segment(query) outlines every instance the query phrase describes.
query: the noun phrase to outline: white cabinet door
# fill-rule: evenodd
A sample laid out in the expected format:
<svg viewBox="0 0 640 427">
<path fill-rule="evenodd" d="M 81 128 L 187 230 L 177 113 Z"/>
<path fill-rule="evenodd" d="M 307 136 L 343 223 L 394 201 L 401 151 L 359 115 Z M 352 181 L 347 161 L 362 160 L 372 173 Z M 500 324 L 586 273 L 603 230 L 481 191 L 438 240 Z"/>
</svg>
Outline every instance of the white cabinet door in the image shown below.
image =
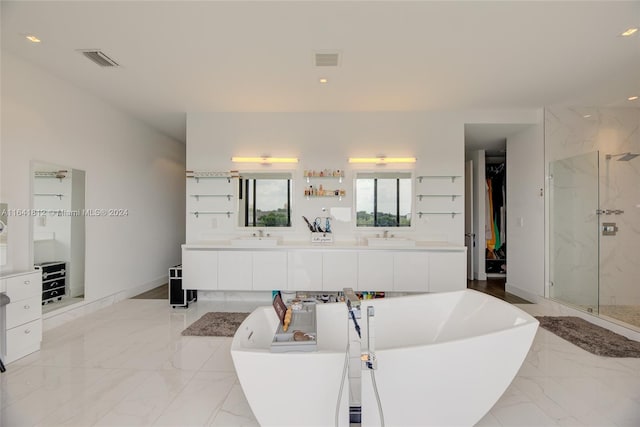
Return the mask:
<svg viewBox="0 0 640 427">
<path fill-rule="evenodd" d="M 358 273 L 357 288 L 353 288 L 362 291 L 367 291 L 371 290 L 380 291 L 389 291 L 393 290 L 393 283 L 394 259 L 393 252 L 389 251 L 362 251 L 358 253 Z"/>
<path fill-rule="evenodd" d="M 311 290 L 318 291 L 322 290 L 322 252 L 312 251 L 304 251 L 299 250 L 288 252 L 288 281 L 287 285 L 289 290 Z"/>
<path fill-rule="evenodd" d="M 401 291 L 424 292 L 428 291 L 428 254 L 425 252 L 400 252 L 394 252 L 393 258 L 394 260 L 394 291 Z"/>
<path fill-rule="evenodd" d="M 287 254 L 283 251 L 264 251 L 262 252 L 253 252 L 253 290 L 276 290 L 287 289 Z"/>
<path fill-rule="evenodd" d="M 183 289 L 214 290 L 218 290 L 218 252 L 213 250 L 192 250 L 182 249 L 182 283 Z"/>
<path fill-rule="evenodd" d="M 251 290 L 253 278 L 252 269 L 252 253 L 248 251 L 220 251 L 218 257 L 218 290 Z"/>
<path fill-rule="evenodd" d="M 340 291 L 346 287 L 357 289 L 358 271 L 358 254 L 354 251 L 345 252 L 339 251 L 328 251 L 323 254 L 322 289 L 328 291 Z"/>
<path fill-rule="evenodd" d="M 429 292 L 438 292 L 462 290 L 466 289 L 467 285 L 466 276 L 466 253 L 462 251 L 460 252 L 433 252 L 429 253 Z"/>
</svg>

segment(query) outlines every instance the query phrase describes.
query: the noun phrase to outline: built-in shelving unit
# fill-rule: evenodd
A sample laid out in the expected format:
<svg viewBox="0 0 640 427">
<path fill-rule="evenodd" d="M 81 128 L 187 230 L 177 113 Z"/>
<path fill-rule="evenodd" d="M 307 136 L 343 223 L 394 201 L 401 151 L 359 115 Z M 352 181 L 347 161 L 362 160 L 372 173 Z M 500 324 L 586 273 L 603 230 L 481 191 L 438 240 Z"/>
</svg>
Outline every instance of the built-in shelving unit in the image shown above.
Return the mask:
<svg viewBox="0 0 640 427">
<path fill-rule="evenodd" d="M 229 218 L 234 213 L 229 204 L 235 196 L 232 194 L 231 179 L 238 177 L 228 172 L 224 171 L 220 172 L 216 171 L 186 171 L 186 175 L 187 181 L 193 180 L 193 184 L 187 183 L 188 196 L 187 207 L 188 214 L 192 215 L 196 218 L 203 216 L 213 216 L 220 215 Z"/>
<path fill-rule="evenodd" d="M 417 213 L 421 219 L 423 215 L 451 215 L 452 219 L 453 218 L 457 215 L 459 215 L 463 213 L 461 212 L 423 212 L 421 211 Z"/>
<path fill-rule="evenodd" d="M 191 211 L 193 212 L 188 212 L 193 215 L 197 218 L 201 215 L 225 215 L 229 218 L 231 216 L 232 212 L 228 211 L 224 212 L 225 211 Z"/>
<path fill-rule="evenodd" d="M 452 184 L 457 178 L 461 178 L 463 176 L 455 175 L 427 175 L 425 176 L 418 176 L 417 179 L 421 184 L 424 178 L 425 179 L 441 179 L 446 178 L 451 179 Z"/>
<path fill-rule="evenodd" d="M 61 200 L 64 195 L 64 194 L 45 193 L 35 193 L 34 196 L 43 197 L 57 197 Z"/>
<path fill-rule="evenodd" d="M 427 197 L 440 198 L 444 197 L 445 198 L 451 198 L 452 201 L 455 201 L 455 198 L 460 197 L 462 196 L 459 194 L 418 194 L 417 196 L 420 202 L 421 200 L 422 202 L 423 197 Z"/>
<path fill-rule="evenodd" d="M 344 176 L 344 170 L 325 169 L 320 171 L 310 170 L 304 170 L 303 176 L 308 184 L 312 184 L 315 181 L 333 182 L 342 183 Z M 310 185 L 304 189 L 304 195 L 307 199 L 314 198 L 338 198 L 340 201 L 346 194 L 346 189 L 330 189 L 324 188 L 324 184 L 319 184 L 319 186 Z"/>
<path fill-rule="evenodd" d="M 460 193 L 459 184 L 456 186 L 456 179 L 462 177 L 458 175 L 425 175 L 416 177 L 418 184 L 425 184 L 430 183 L 424 188 L 420 188 L 420 193 L 416 195 L 418 202 L 424 202 L 429 204 L 429 210 L 416 212 L 420 218 L 425 215 L 450 215 L 453 219 L 457 215 L 462 214 L 458 205 L 458 200 L 462 200 L 462 194 Z M 450 202 L 442 203 L 437 200 L 450 199 Z M 450 182 L 438 182 L 438 180 L 450 180 Z"/>
<path fill-rule="evenodd" d="M 233 195 L 229 194 L 191 194 L 190 197 L 194 197 L 198 202 L 201 198 L 213 197 L 211 198 L 222 197 L 227 198 L 228 202 L 229 201 L 233 198 Z"/>
</svg>

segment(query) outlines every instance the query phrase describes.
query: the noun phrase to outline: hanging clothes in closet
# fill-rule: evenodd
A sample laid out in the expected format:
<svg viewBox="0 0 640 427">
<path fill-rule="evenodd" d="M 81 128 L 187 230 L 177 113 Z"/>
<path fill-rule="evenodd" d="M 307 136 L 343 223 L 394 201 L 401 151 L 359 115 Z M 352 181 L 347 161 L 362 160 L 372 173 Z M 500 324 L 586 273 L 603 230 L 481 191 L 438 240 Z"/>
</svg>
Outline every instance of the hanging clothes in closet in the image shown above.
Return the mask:
<svg viewBox="0 0 640 427">
<path fill-rule="evenodd" d="M 485 227 L 486 249 L 486 273 L 506 273 L 506 200 L 505 163 L 501 163 L 496 165 L 488 165 L 486 169 L 486 206 Z"/>
</svg>

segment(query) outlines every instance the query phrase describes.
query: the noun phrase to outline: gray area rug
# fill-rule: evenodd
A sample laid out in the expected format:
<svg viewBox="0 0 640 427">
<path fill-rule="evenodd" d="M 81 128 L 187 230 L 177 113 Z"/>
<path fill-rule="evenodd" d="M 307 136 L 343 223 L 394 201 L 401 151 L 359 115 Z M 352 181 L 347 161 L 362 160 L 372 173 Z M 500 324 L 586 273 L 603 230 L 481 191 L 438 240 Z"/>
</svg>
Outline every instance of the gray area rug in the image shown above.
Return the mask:
<svg viewBox="0 0 640 427">
<path fill-rule="evenodd" d="M 540 316 L 536 318 L 540 321 L 540 326 L 579 347 L 591 353 L 599 356 L 614 357 L 629 357 L 640 358 L 640 342 L 634 341 L 609 330 L 593 324 L 581 318 L 570 316 L 563 316 L 559 317 L 551 316 Z"/>
<path fill-rule="evenodd" d="M 181 335 L 186 336 L 209 336 L 232 337 L 242 322 L 250 313 L 228 312 L 209 312 L 204 315 L 198 320 L 182 331 Z"/>
</svg>

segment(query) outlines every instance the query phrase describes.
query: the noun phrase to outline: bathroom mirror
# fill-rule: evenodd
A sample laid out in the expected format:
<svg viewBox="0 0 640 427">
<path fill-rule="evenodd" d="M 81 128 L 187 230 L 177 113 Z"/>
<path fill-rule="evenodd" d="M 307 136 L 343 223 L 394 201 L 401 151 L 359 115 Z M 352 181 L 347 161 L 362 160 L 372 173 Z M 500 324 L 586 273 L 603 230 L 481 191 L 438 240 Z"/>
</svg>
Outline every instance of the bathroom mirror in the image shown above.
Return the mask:
<svg viewBox="0 0 640 427">
<path fill-rule="evenodd" d="M 409 227 L 411 223 L 412 195 L 412 184 L 411 173 L 403 172 L 366 172 L 356 174 L 355 187 L 356 226 L 361 227 Z"/>
<path fill-rule="evenodd" d="M 39 265 L 43 271 L 43 313 L 84 300 L 85 262 L 85 171 L 58 165 L 33 161 L 32 167 L 33 245 L 34 265 Z"/>
<path fill-rule="evenodd" d="M 8 226 L 8 205 L 5 203 L 0 203 L 0 266 L 4 266 L 7 261 L 7 248 Z"/>
<path fill-rule="evenodd" d="M 238 219 L 240 227 L 291 227 L 291 211 L 292 177 L 291 173 L 241 173 L 239 178 L 238 195 Z"/>
</svg>

